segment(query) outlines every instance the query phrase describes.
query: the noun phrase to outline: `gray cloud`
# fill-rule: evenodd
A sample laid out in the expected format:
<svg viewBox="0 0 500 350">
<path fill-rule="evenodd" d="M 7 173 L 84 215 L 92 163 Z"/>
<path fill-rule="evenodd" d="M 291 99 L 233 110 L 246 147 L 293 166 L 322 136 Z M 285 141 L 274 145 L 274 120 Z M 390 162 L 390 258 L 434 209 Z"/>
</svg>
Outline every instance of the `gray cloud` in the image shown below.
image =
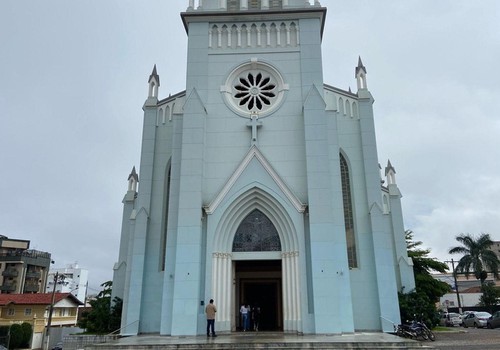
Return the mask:
<svg viewBox="0 0 500 350">
<path fill-rule="evenodd" d="M 160 96 L 184 90 L 186 63 L 186 35 L 178 13 L 186 9 L 188 1 L 87 1 L 83 3 L 51 0 L 42 2 L 8 0 L 0 2 L 0 149 L 1 179 L 0 234 L 15 238 L 31 240 L 33 248 L 51 252 L 58 268 L 78 260 L 81 267 L 90 269 L 90 284 L 93 289 L 112 277 L 112 266 L 117 258 L 121 220 L 121 200 L 127 188 L 127 177 L 133 165 L 139 164 L 142 123 L 142 105 L 147 95 L 147 79 L 155 62 L 161 78 Z M 454 236 L 462 232 L 488 232 L 499 241 L 500 155 L 500 109 L 497 61 L 500 56 L 500 26 L 496 17 L 500 9 L 498 1 L 325 1 L 321 3 L 329 8 L 323 40 L 324 82 L 342 88 L 355 87 L 354 70 L 359 54 L 368 70 L 368 85 L 374 97 L 379 157 L 383 167 L 389 157 L 397 172 L 397 181 L 404 196 L 403 205 L 406 226 L 440 259 L 448 259 L 447 249 L 455 244 Z"/>
</svg>

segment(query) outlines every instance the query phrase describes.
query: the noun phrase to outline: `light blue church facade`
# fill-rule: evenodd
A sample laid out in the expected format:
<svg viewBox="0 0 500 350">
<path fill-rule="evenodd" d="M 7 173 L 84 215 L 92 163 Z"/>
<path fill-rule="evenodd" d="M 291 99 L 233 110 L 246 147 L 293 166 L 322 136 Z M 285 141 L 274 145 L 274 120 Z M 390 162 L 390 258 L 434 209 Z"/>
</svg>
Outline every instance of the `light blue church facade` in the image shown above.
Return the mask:
<svg viewBox="0 0 500 350">
<path fill-rule="evenodd" d="M 243 303 L 261 307 L 260 329 L 309 334 L 339 334 L 360 331 L 392 331 L 393 324 L 400 321 L 397 292 L 415 288 L 411 260 L 407 256 L 399 191 L 392 165 L 388 164 L 382 182 L 377 152 L 371 94 L 366 82 L 366 70 L 360 58 L 355 69 L 356 93 L 324 84 L 321 42 L 326 10 L 317 0 L 190 0 L 186 11 L 181 14 L 188 38 L 186 90 L 159 100 L 160 79 L 155 67 L 149 79 L 149 93 L 145 103 L 140 172 L 132 171 L 125 197 L 119 258 L 114 268 L 113 294 L 123 299 L 122 334 L 158 333 L 162 335 L 189 335 L 206 334 L 205 305 L 213 298 L 217 307 L 216 330 L 221 333 L 238 331 L 241 326 L 239 308 Z"/>
</svg>

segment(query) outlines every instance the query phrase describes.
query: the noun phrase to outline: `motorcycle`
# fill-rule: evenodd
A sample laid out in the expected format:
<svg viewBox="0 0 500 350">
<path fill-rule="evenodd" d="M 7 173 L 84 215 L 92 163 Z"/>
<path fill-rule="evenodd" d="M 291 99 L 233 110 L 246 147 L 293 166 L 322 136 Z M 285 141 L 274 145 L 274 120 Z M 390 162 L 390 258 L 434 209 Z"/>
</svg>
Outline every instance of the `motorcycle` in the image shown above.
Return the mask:
<svg viewBox="0 0 500 350">
<path fill-rule="evenodd" d="M 400 324 L 396 326 L 394 326 L 396 335 L 406 338 L 415 339 L 417 338 L 417 333 L 412 329 L 410 324 Z"/>
<path fill-rule="evenodd" d="M 415 319 L 409 323 L 397 325 L 397 328 L 395 325 L 395 331 L 398 336 L 407 338 L 416 339 L 421 338 L 424 340 L 428 340 L 435 341 L 435 337 L 434 333 L 430 330 L 422 320 L 419 321 Z"/>
<path fill-rule="evenodd" d="M 429 329 L 423 320 L 417 321 L 419 320 L 414 319 L 411 324 L 411 328 L 414 330 L 417 335 L 417 337 L 419 336 L 423 338 L 424 340 L 428 340 L 435 341 L 435 336 L 433 332 Z"/>
</svg>

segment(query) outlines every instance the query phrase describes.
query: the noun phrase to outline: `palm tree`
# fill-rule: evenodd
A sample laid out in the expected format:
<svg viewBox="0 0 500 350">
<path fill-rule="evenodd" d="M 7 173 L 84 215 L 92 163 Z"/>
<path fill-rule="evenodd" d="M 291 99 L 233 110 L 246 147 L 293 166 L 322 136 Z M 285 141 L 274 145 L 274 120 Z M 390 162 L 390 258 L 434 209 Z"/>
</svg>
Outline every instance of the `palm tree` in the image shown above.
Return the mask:
<svg viewBox="0 0 500 350">
<path fill-rule="evenodd" d="M 467 278 L 472 272 L 477 279 L 481 280 L 481 285 L 483 285 L 489 271 L 497 280 L 499 277 L 498 269 L 500 265 L 500 261 L 494 252 L 490 248 L 493 244 L 493 242 L 488 234 L 482 233 L 476 240 L 475 237 L 468 234 L 461 234 L 455 238 L 463 246 L 458 246 L 450 249 L 449 254 L 463 254 L 462 258 L 460 259 L 456 268 L 456 272 L 464 273 Z"/>
</svg>

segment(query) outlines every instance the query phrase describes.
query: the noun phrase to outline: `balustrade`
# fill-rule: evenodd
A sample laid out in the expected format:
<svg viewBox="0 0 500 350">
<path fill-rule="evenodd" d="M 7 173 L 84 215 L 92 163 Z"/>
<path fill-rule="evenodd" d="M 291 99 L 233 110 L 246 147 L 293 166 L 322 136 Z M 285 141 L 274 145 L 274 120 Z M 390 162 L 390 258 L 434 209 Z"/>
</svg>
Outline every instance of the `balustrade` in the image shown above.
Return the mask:
<svg viewBox="0 0 500 350">
<path fill-rule="evenodd" d="M 7 277 L 17 277 L 19 274 L 18 270 L 10 268 L 8 268 L 2 272 L 2 276 Z"/>
<path fill-rule="evenodd" d="M 299 47 L 299 30 L 298 25 L 294 22 L 285 21 L 287 22 L 244 23 L 213 24 L 208 33 L 208 47 L 213 49 L 259 48 L 294 47 Z"/>
<path fill-rule="evenodd" d="M 213 2 L 211 7 L 210 4 L 207 4 L 210 9 L 214 9 L 214 4 L 217 8 L 215 9 L 224 11 L 227 10 L 252 10 L 259 9 L 263 10 L 281 8 L 286 8 L 290 6 L 290 0 L 212 0 Z M 188 6 L 188 10 L 204 10 L 204 0 L 189 0 Z M 312 0 L 303 0 L 303 7 L 311 6 Z M 314 0 L 313 2 L 314 6 L 321 6 L 319 0 Z M 211 0 L 205 0 L 205 3 L 207 3 Z M 292 1 L 292 6 L 297 7 L 296 5 L 294 6 Z"/>
</svg>

